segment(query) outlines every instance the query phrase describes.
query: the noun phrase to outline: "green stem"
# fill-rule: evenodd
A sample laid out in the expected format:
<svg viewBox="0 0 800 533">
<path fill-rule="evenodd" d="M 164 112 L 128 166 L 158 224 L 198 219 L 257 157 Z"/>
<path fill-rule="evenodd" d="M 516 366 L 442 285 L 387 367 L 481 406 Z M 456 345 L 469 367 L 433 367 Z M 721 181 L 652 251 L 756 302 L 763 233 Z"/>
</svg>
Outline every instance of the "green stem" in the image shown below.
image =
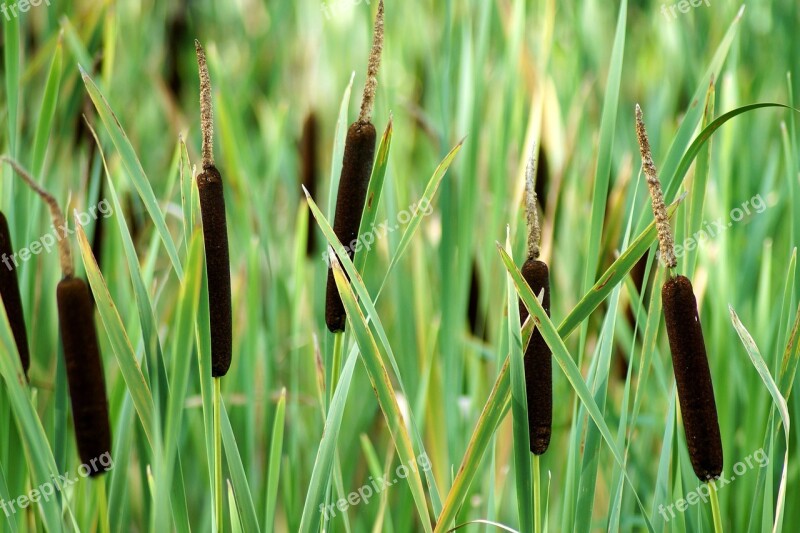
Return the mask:
<svg viewBox="0 0 800 533">
<path fill-rule="evenodd" d="M 533 471 L 533 488 L 534 510 L 534 529 L 535 533 L 541 533 L 541 503 L 540 470 L 540 459 L 539 455 L 534 454 L 532 463 Z"/>
<path fill-rule="evenodd" d="M 223 503 L 222 490 L 223 492 L 222 469 L 221 430 L 220 423 L 221 383 L 220 378 L 214 378 L 214 396 L 213 400 L 214 406 L 213 421 L 214 419 L 214 437 L 215 441 L 214 450 L 215 501 L 215 507 L 216 533 L 222 533 L 223 529 Z"/>
<path fill-rule="evenodd" d="M 99 528 L 102 533 L 110 533 L 110 528 L 108 516 L 108 506 L 106 492 L 106 487 L 104 478 L 100 476 L 100 479 L 96 479 L 95 482 L 98 506 L 98 514 Z"/>
<path fill-rule="evenodd" d="M 331 376 L 331 382 L 329 388 L 329 404 L 332 399 L 340 376 L 342 364 L 342 357 L 344 333 L 342 332 L 338 332 L 334 334 L 334 343 Z"/>
<path fill-rule="evenodd" d="M 720 508 L 717 493 L 716 487 L 714 481 L 708 482 L 710 490 L 710 497 L 715 533 L 722 533 L 723 531 L 722 522 L 720 512 Z"/>
</svg>

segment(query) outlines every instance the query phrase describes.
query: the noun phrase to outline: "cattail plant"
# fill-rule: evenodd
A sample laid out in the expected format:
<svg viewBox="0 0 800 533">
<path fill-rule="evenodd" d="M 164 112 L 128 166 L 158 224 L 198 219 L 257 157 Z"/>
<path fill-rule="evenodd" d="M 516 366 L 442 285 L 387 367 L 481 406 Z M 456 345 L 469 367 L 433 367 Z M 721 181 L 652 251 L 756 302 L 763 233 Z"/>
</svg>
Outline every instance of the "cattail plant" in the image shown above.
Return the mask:
<svg viewBox="0 0 800 533">
<path fill-rule="evenodd" d="M 317 147 L 318 143 L 318 120 L 316 114 L 312 111 L 307 116 L 304 122 L 299 145 L 300 165 L 301 174 L 300 179 L 303 186 L 311 197 L 316 197 L 317 184 L 318 180 Z M 307 255 L 311 258 L 316 248 L 316 232 L 313 224 L 309 224 L 307 235 Z"/>
<path fill-rule="evenodd" d="M 0 298 L 5 308 L 14 338 L 23 371 L 27 375 L 30 365 L 30 356 L 21 298 L 16 273 L 16 263 L 14 256 L 13 248 L 7 220 L 4 214 L 0 211 Z"/>
<path fill-rule="evenodd" d="M 538 455 L 544 454 L 548 448 L 551 436 L 552 418 L 552 353 L 537 327 L 532 333 L 524 355 L 524 365 L 531 453 Z M 527 242 L 527 257 L 520 272 L 536 297 L 543 293 L 541 304 L 548 316 L 550 315 L 550 294 L 549 271 L 547 264 L 539 259 L 541 234 L 537 211 L 537 197 L 534 181 L 534 154 L 532 150 L 526 171 L 526 213 L 528 237 Z M 519 303 L 520 322 L 524 323 L 530 314 L 521 299 Z"/>
<path fill-rule="evenodd" d="M 372 169 L 374 163 L 377 134 L 371 118 L 377 84 L 376 76 L 379 68 L 383 44 L 384 24 L 384 3 L 380 0 L 374 26 L 373 46 L 369 57 L 367 74 L 359 118 L 349 127 L 346 137 L 343 161 L 334 219 L 334 231 L 338 239 L 346 246 L 357 238 Z M 329 267 L 326 296 L 326 325 L 331 332 L 341 332 L 345 330 L 346 312 L 336 286 L 332 268 Z M 348 248 L 348 254 L 352 260 L 354 251 Z"/>
<path fill-rule="evenodd" d="M 53 225 L 57 232 L 59 256 L 63 279 L 57 285 L 57 304 L 60 329 L 78 451 L 83 464 L 93 464 L 89 475 L 96 476 L 104 472 L 93 465 L 100 456 L 111 453 L 111 434 L 103 368 L 93 316 L 93 306 L 88 286 L 84 280 L 75 277 L 71 251 L 68 236 L 62 232 L 66 225 L 63 214 L 54 197 L 40 187 L 25 169 L 12 159 L 3 156 L 2 160 L 9 164 L 28 186 L 42 198 L 49 207 Z"/>
<path fill-rule="evenodd" d="M 723 467 L 723 453 L 718 419 L 710 370 L 696 301 L 690 280 L 684 275 L 675 275 L 674 271 L 677 265 L 672 234 L 660 184 L 653 161 L 641 109 L 636 105 L 636 131 L 642 158 L 642 163 L 652 201 L 652 207 L 656 221 L 660 256 L 668 271 L 667 279 L 662 288 L 662 295 L 665 319 L 689 455 L 695 473 L 703 482 L 719 477 Z"/>
<path fill-rule="evenodd" d="M 210 322 L 212 362 L 212 377 L 223 377 L 230 368 L 232 357 L 232 311 L 230 265 L 226 217 L 222 176 L 214 164 L 213 151 L 213 116 L 210 79 L 205 54 L 198 40 L 195 41 L 200 81 L 200 99 L 202 142 L 202 171 L 197 177 L 205 246 Z"/>
</svg>

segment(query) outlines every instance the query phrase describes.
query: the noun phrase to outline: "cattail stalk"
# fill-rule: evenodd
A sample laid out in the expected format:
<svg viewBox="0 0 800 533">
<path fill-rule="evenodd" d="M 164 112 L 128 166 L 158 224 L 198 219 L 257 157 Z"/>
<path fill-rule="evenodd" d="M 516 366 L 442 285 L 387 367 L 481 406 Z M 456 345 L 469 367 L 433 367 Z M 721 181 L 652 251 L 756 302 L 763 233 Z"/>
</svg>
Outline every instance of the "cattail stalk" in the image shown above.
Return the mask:
<svg viewBox="0 0 800 533">
<path fill-rule="evenodd" d="M 367 76 L 358 120 L 350 125 L 347 133 L 333 228 L 338 239 L 347 248 L 351 260 L 355 252 L 348 245 L 357 238 L 375 157 L 377 134 L 371 118 L 377 84 L 377 77 L 383 45 L 384 29 L 384 5 L 382 0 L 379 4 L 374 27 L 373 44 L 368 63 Z M 326 294 L 326 325 L 331 332 L 341 332 L 345 330 L 346 313 L 335 283 L 332 266 L 328 274 Z"/>
<path fill-rule="evenodd" d="M 13 333 L 23 372 L 27 376 L 30 365 L 30 356 L 22 303 L 16 272 L 16 262 L 7 220 L 4 214 L 0 211 L 0 299 L 4 305 L 11 329 Z"/>
<path fill-rule="evenodd" d="M 205 54 L 200 42 L 195 40 L 200 82 L 200 100 L 202 143 L 202 171 L 197 178 L 205 247 L 209 305 L 212 361 L 212 377 L 223 377 L 230 368 L 232 357 L 232 309 L 230 263 L 223 183 L 222 176 L 214 164 L 213 151 L 213 116 L 210 79 Z"/>
<path fill-rule="evenodd" d="M 75 277 L 68 235 L 58 233 L 59 254 L 63 279 L 57 285 L 57 303 L 60 329 L 78 451 L 83 464 L 91 465 L 90 476 L 96 476 L 105 472 L 94 466 L 98 458 L 111 452 L 111 435 L 103 367 L 93 316 L 93 305 L 88 286 L 84 280 Z M 12 159 L 1 157 L 49 206 L 54 227 L 59 232 L 66 227 L 64 216 L 55 198 L 39 186 L 25 169 Z"/>
<path fill-rule="evenodd" d="M 701 481 L 708 481 L 720 476 L 723 466 L 723 453 L 718 419 L 710 370 L 696 300 L 691 282 L 686 276 L 670 273 L 677 265 L 674 250 L 674 243 L 660 185 L 652 158 L 641 109 L 636 105 L 636 130 L 656 221 L 661 256 L 664 264 L 671 270 L 662 288 L 662 295 L 667 334 L 669 341 L 688 450 L 694 472 Z"/>
<path fill-rule="evenodd" d="M 543 455 L 549 446 L 552 428 L 552 355 L 550 349 L 537 327 L 532 333 L 524 355 L 524 364 L 530 440 L 530 450 L 536 455 Z M 536 297 L 542 294 L 542 307 L 550 317 L 550 294 L 549 271 L 547 264 L 539 259 L 541 234 L 537 212 L 534 178 L 534 154 L 532 150 L 526 171 L 526 213 L 528 236 L 528 256 L 520 272 Z M 521 299 L 519 303 L 520 320 L 523 324 L 530 314 Z"/>
</svg>

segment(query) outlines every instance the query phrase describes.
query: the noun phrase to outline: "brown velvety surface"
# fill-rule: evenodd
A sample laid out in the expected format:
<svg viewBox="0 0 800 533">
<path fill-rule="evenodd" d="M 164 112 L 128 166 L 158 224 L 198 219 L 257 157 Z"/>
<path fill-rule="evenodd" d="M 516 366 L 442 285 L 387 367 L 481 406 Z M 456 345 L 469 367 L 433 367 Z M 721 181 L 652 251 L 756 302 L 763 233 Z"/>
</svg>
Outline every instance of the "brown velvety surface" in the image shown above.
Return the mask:
<svg viewBox="0 0 800 533">
<path fill-rule="evenodd" d="M 65 278 L 57 285 L 57 300 L 60 326 L 78 451 L 82 462 L 88 466 L 93 459 L 98 459 L 105 453 L 111 453 L 111 435 L 106 394 L 102 362 L 99 350 L 93 315 L 93 307 L 87 284 L 80 278 Z M 101 475 L 105 471 L 98 467 L 90 475 Z"/>
<path fill-rule="evenodd" d="M 232 311 L 230 266 L 228 240 L 222 178 L 218 170 L 212 166 L 204 169 L 197 179 L 203 225 L 208 283 L 208 289 L 212 359 L 212 377 L 223 377 L 230 368 L 232 357 Z"/>
<path fill-rule="evenodd" d="M 531 452 L 538 455 L 545 453 L 550 443 L 552 422 L 552 355 L 537 326 L 532 334 L 524 355 L 524 364 Z M 542 305 L 546 313 L 550 317 L 550 295 L 549 272 L 547 265 L 541 261 L 529 258 L 523 265 L 521 273 L 536 297 L 544 289 Z M 521 300 L 519 304 L 520 320 L 523 324 L 529 314 Z"/>
<path fill-rule="evenodd" d="M 12 257 L 14 253 L 7 221 L 4 214 L 0 212 L 0 298 L 5 308 L 20 358 L 23 370 L 26 376 L 30 365 L 30 356 L 22 304 L 15 267 Z"/>
<path fill-rule="evenodd" d="M 299 147 L 300 154 L 301 182 L 312 198 L 318 201 L 317 194 L 318 170 L 317 159 L 318 129 L 318 121 L 316 116 L 312 111 L 307 117 L 303 126 Z M 307 242 L 307 255 L 311 257 L 316 249 L 316 237 L 317 227 L 313 220 L 310 220 L 308 225 Z"/>
<path fill-rule="evenodd" d="M 662 291 L 665 319 L 688 449 L 694 472 L 703 481 L 719 477 L 723 466 L 723 454 L 718 420 L 710 371 L 696 301 L 690 280 L 684 276 L 677 276 L 665 282 Z"/>
<path fill-rule="evenodd" d="M 350 258 L 353 258 L 355 252 L 350 245 L 357 237 L 375 156 L 376 140 L 376 131 L 373 125 L 355 122 L 349 127 L 346 138 L 342 169 L 337 199 L 333 229 L 339 240 L 348 251 Z M 344 331 L 346 322 L 346 313 L 335 283 L 332 269 L 329 267 L 326 294 L 326 325 L 331 332 Z"/>
</svg>

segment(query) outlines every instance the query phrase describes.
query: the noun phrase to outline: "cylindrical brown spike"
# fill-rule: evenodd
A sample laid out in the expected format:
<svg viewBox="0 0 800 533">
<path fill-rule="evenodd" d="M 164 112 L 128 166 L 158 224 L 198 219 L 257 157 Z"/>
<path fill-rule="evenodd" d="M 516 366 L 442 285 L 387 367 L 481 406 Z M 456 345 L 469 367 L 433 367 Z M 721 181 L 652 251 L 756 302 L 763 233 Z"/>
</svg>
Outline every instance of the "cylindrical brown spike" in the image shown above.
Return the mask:
<svg viewBox="0 0 800 533">
<path fill-rule="evenodd" d="M 318 177 L 317 152 L 318 136 L 318 122 L 315 113 L 312 112 L 308 114 L 303 126 L 300 145 L 301 183 L 312 198 L 316 198 L 316 193 Z M 308 224 L 307 241 L 307 255 L 311 258 L 316 248 L 316 233 L 317 229 L 313 223 Z"/>
<path fill-rule="evenodd" d="M 481 287 L 477 261 L 473 261 L 471 274 L 468 300 L 467 315 L 470 330 L 472 334 L 486 340 L 486 318 L 480 309 L 481 291 Z"/>
<path fill-rule="evenodd" d="M 57 299 L 60 329 L 61 333 L 78 450 L 82 462 L 89 466 L 104 454 L 111 454 L 111 435 L 103 369 L 93 317 L 93 308 L 87 284 L 79 278 L 66 277 L 57 285 Z M 98 468 L 91 468 L 90 475 L 94 476 L 104 473 Z"/>
<path fill-rule="evenodd" d="M 349 128 L 346 139 L 342 170 L 338 192 L 334 223 L 334 231 L 338 239 L 347 250 L 351 260 L 355 254 L 351 244 L 357 238 L 374 161 L 377 136 L 375 128 L 371 123 L 354 122 Z M 326 297 L 326 324 L 331 333 L 345 330 L 346 313 L 335 283 L 332 268 L 329 268 Z"/>
<path fill-rule="evenodd" d="M 690 279 L 680 275 L 670 279 L 663 285 L 662 294 L 666 326 L 672 357 L 688 450 L 695 474 L 703 481 L 716 478 L 721 474 L 723 466 L 723 452 L 713 388 L 701 325 L 699 319 L 696 301 Z"/>
<path fill-rule="evenodd" d="M 30 356 L 21 298 L 16 274 L 15 263 L 13 259 L 14 254 L 6 216 L 0 211 L 0 298 L 5 308 L 20 358 L 21 364 L 26 377 L 30 366 Z"/>
<path fill-rule="evenodd" d="M 226 218 L 222 179 L 218 170 L 213 166 L 208 166 L 197 177 L 205 246 L 206 266 L 208 281 L 208 289 L 212 359 L 212 377 L 223 377 L 230 368 L 232 357 L 232 311 L 230 266 Z"/>
<path fill-rule="evenodd" d="M 538 328 L 533 331 L 525 352 L 524 361 L 525 377 L 531 452 L 537 455 L 545 454 L 550 442 L 552 427 L 552 355 Z M 550 315 L 550 295 L 549 272 L 547 265 L 541 260 L 530 258 L 523 264 L 521 272 L 526 282 L 537 297 L 543 290 L 542 306 L 547 314 Z M 521 300 L 519 304 L 520 320 L 523 324 L 530 314 Z"/>
</svg>

